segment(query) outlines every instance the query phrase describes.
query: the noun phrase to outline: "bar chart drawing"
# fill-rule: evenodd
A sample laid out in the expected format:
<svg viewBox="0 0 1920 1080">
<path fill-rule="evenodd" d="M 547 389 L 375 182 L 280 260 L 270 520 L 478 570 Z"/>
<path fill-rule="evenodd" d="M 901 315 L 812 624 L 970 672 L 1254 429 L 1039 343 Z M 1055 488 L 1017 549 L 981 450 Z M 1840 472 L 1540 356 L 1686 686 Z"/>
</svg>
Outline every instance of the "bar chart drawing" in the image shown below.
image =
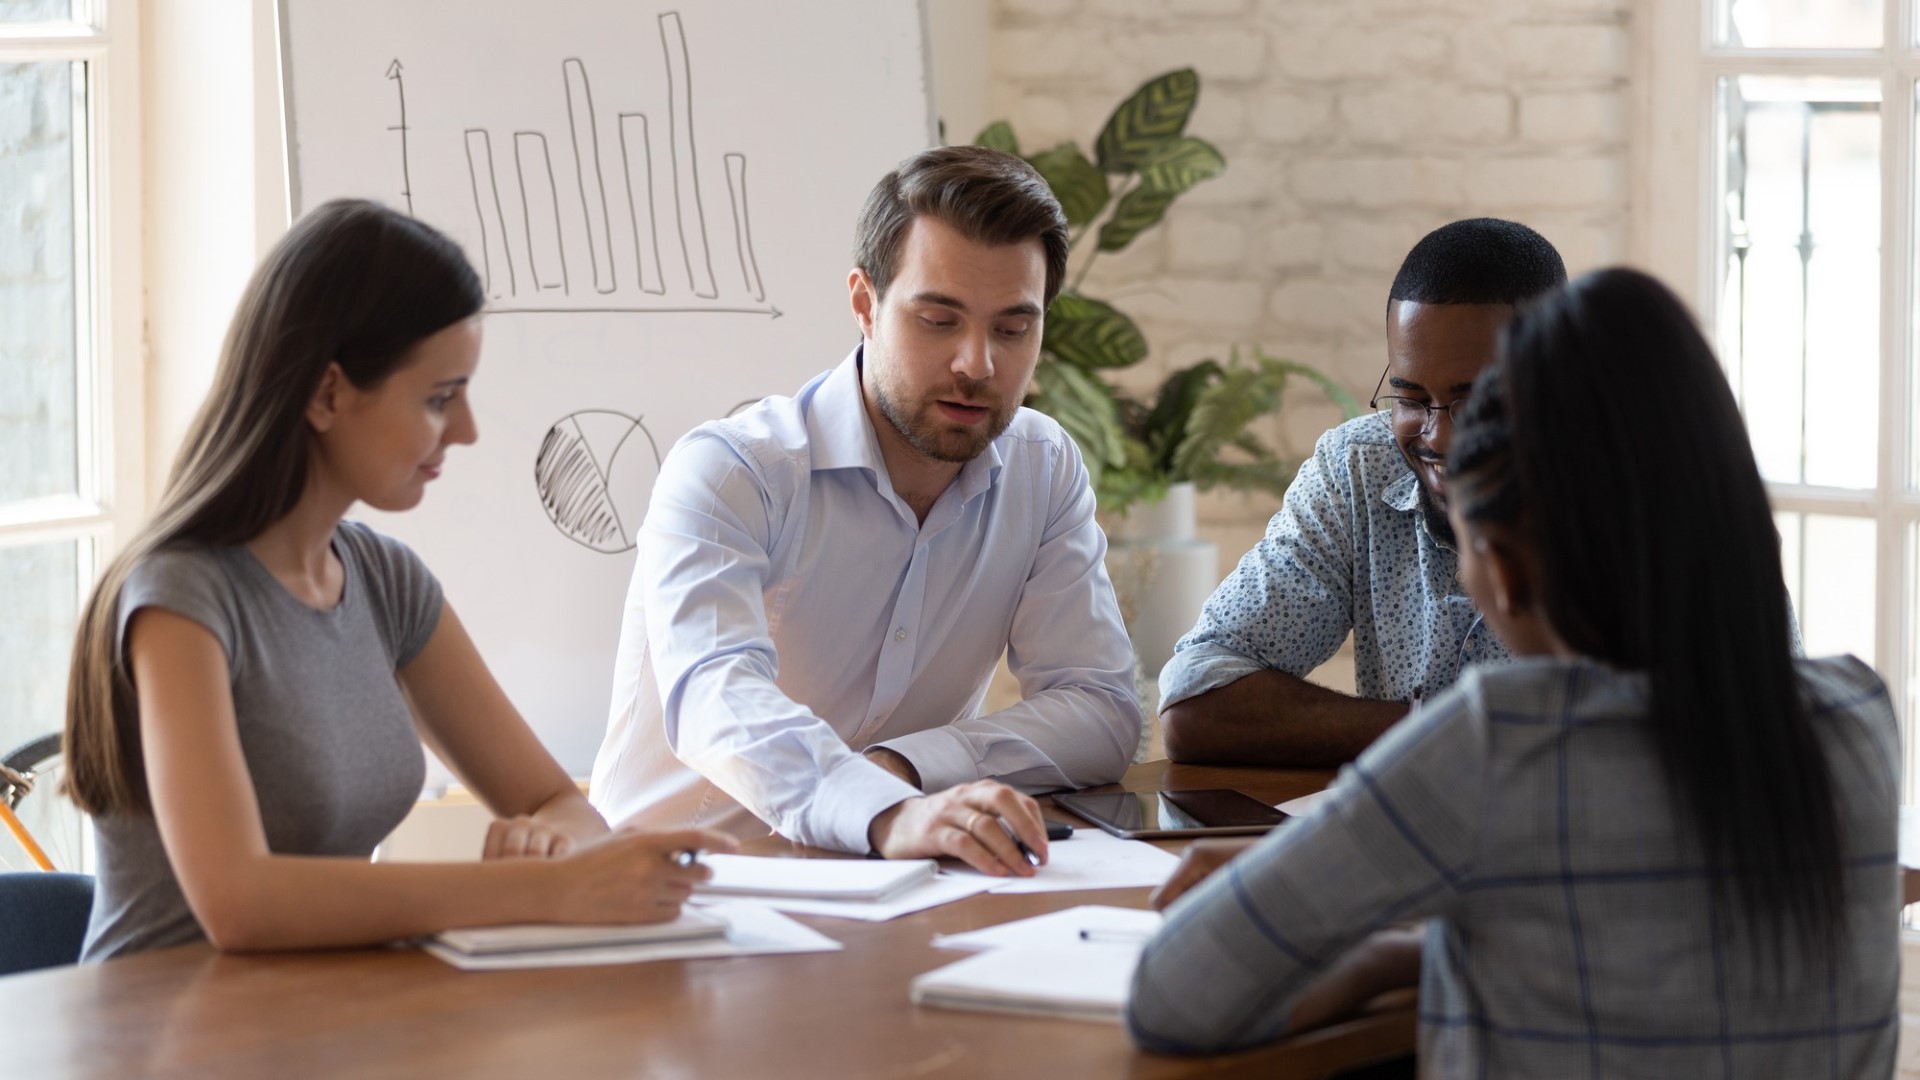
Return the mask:
<svg viewBox="0 0 1920 1080">
<path fill-rule="evenodd" d="M 780 317 L 769 298 L 754 243 L 747 152 L 728 149 L 703 164 L 696 135 L 693 52 L 679 11 L 666 11 L 656 21 L 665 94 L 653 109 L 628 109 L 597 96 L 586 61 L 574 55 L 560 59 L 554 104 L 564 107 L 565 132 L 542 130 L 544 124 L 461 124 L 466 188 L 473 253 L 494 313 L 746 313 Z M 730 224 L 711 229 L 702 175 L 725 181 L 726 210 L 715 198 L 714 209 Z M 402 116 L 402 180 L 411 192 L 408 134 Z M 399 94 L 424 87 L 400 85 L 401 61 L 396 57 L 387 71 Z M 411 152 L 424 149 L 416 131 Z"/>
</svg>

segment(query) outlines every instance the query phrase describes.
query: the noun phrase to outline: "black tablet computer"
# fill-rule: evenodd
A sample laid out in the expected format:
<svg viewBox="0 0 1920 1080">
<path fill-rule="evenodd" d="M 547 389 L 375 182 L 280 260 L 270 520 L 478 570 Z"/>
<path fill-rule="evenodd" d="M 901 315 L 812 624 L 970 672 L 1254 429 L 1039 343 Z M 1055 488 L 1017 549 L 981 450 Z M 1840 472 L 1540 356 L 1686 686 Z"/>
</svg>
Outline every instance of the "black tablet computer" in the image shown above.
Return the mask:
<svg viewBox="0 0 1920 1080">
<path fill-rule="evenodd" d="M 1069 793 L 1052 796 L 1056 805 L 1123 839 L 1173 838 L 1216 835 L 1248 835 L 1264 833 L 1288 819 L 1288 815 L 1239 791 L 1228 789 L 1201 789 L 1197 790 L 1136 793 L 1125 792 L 1105 794 Z"/>
</svg>

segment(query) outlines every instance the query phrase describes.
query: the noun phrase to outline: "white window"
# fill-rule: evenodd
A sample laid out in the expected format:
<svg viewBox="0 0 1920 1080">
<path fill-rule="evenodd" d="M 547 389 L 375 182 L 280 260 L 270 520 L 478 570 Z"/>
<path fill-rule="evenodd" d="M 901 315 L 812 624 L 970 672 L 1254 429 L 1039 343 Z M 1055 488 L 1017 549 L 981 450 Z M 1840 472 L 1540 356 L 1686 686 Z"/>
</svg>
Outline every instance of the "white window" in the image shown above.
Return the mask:
<svg viewBox="0 0 1920 1080">
<path fill-rule="evenodd" d="M 1781 528 L 1786 573 L 1809 655 L 1852 651 L 1884 675 L 1908 724 L 1916 713 L 1916 646 L 1920 644 L 1920 440 L 1916 440 L 1914 213 L 1915 101 L 1920 82 L 1915 0 L 1663 0 L 1646 8 L 1647 77 L 1641 101 L 1646 170 L 1636 250 L 1645 263 L 1686 294 L 1710 331 L 1742 407 Z M 1915 803 L 1920 772 L 1909 758 L 1906 801 Z"/>
<path fill-rule="evenodd" d="M 61 726 L 74 619 L 98 569 L 142 513 L 141 460 L 144 404 L 138 299 L 138 36 L 133 0 L 0 0 L 0 753 Z"/>
</svg>

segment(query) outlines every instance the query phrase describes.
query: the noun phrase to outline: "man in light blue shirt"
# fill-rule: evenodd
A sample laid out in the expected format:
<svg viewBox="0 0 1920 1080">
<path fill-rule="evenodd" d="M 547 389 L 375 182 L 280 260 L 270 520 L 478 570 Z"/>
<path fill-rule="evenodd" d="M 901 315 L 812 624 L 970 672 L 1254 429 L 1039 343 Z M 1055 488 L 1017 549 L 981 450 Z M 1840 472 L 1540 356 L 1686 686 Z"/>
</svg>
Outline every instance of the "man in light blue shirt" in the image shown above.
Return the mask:
<svg viewBox="0 0 1920 1080">
<path fill-rule="evenodd" d="M 1485 218 L 1453 222 L 1427 235 L 1410 252 L 1393 282 L 1386 312 L 1387 367 L 1373 401 L 1377 411 L 1327 431 L 1297 475 L 1263 538 L 1208 600 L 1199 619 L 1160 674 L 1162 720 L 1168 755 L 1178 761 L 1323 767 L 1352 759 L 1420 699 L 1448 688 L 1470 662 L 1506 660 L 1510 654 L 1480 619 L 1458 581 L 1458 556 L 1446 517 L 1445 457 L 1456 416 L 1479 372 L 1494 359 L 1497 334 L 1518 305 L 1567 281 L 1558 251 L 1534 230 L 1512 222 Z M 1354 641 L 1356 695 L 1350 696 L 1305 681 L 1308 674 L 1335 654 L 1351 631 Z"/>
<path fill-rule="evenodd" d="M 1031 792 L 1115 782 L 1130 762 L 1142 721 L 1132 682 L 1132 652 L 1103 563 L 1105 549 L 1085 468 L 1072 441 L 1052 419 L 1019 407 L 1038 356 L 1045 309 L 1061 286 L 1066 256 L 1066 221 L 1043 179 L 1019 158 L 972 146 L 925 151 L 882 180 L 863 209 L 848 286 L 862 345 L 791 398 L 776 398 L 688 433 L 664 461 L 643 526 L 619 652 L 609 730 L 593 771 L 592 800 L 615 822 L 703 824 L 747 837 L 768 827 L 802 844 L 895 857 L 954 856 L 992 874 L 1032 874 L 1017 841 L 1045 859 L 1044 826 Z M 986 688 L 1003 651 L 1024 695 L 1019 705 L 982 715 Z"/>
</svg>

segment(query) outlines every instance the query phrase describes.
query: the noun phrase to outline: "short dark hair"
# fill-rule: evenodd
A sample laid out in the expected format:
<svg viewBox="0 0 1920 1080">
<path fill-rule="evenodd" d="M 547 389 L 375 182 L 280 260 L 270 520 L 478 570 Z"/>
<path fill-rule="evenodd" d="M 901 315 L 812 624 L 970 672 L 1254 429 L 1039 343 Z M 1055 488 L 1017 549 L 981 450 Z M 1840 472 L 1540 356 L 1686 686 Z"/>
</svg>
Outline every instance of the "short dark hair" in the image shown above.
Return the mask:
<svg viewBox="0 0 1920 1080">
<path fill-rule="evenodd" d="M 1568 278 L 1562 258 L 1550 242 L 1532 228 L 1499 218 L 1476 218 L 1452 222 L 1429 233 L 1414 246 L 1401 265 L 1390 292 L 1390 300 L 1432 304 L 1520 304 L 1566 284 Z"/>
<path fill-rule="evenodd" d="M 918 153 L 881 179 L 869 194 L 858 221 L 853 255 L 855 264 L 869 276 L 879 294 L 884 294 L 898 272 L 900 251 L 911 223 L 920 215 L 932 216 L 977 243 L 992 245 L 1013 244 L 1039 238 L 1046 258 L 1045 303 L 1050 304 L 1063 285 L 1068 253 L 1068 227 L 1062 208 L 1041 174 L 1019 156 L 981 146 L 945 146 Z"/>
</svg>

